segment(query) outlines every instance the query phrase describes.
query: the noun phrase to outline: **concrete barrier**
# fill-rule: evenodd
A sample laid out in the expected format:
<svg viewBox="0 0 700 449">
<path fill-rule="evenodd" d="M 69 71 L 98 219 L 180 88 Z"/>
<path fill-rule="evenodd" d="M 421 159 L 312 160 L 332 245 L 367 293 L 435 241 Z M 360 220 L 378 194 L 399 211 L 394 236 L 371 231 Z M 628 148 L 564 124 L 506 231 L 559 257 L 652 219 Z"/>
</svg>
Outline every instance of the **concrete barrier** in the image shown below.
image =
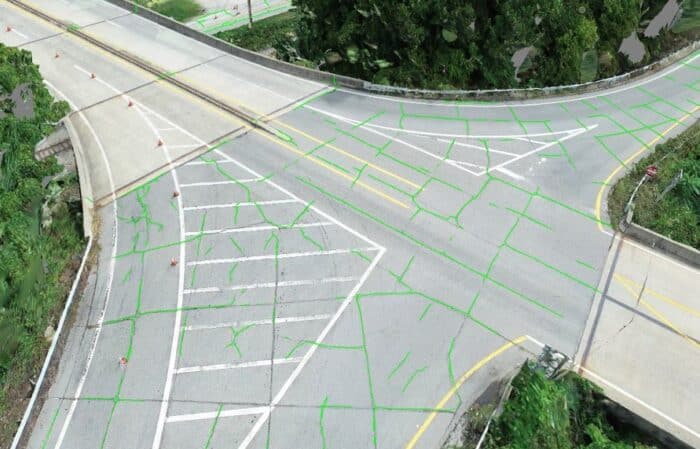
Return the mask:
<svg viewBox="0 0 700 449">
<path fill-rule="evenodd" d="M 700 41 L 695 41 L 691 44 L 655 62 L 627 73 L 613 77 L 581 84 L 535 88 L 476 90 L 425 90 L 375 84 L 359 79 L 308 68 L 278 60 L 234 45 L 189 27 L 177 21 L 136 4 L 130 0 L 106 0 L 106 1 L 172 30 L 237 57 L 244 59 L 271 69 L 313 81 L 384 95 L 398 96 L 417 99 L 456 100 L 523 100 L 532 98 L 580 94 L 607 89 L 621 85 L 633 79 L 659 71 L 690 55 L 700 47 Z"/>
<path fill-rule="evenodd" d="M 94 206 L 94 201 L 90 174 L 88 169 L 82 144 L 78 135 L 71 121 L 72 113 L 62 120 L 67 131 L 73 148 L 80 187 L 83 216 L 83 225 L 84 235 L 89 238 L 93 236 Z"/>
<path fill-rule="evenodd" d="M 629 223 L 624 231 L 624 234 L 631 237 L 640 242 L 645 244 L 650 247 L 661 251 L 677 258 L 687 263 L 696 267 L 700 267 L 700 251 L 671 239 L 632 222 Z"/>
</svg>

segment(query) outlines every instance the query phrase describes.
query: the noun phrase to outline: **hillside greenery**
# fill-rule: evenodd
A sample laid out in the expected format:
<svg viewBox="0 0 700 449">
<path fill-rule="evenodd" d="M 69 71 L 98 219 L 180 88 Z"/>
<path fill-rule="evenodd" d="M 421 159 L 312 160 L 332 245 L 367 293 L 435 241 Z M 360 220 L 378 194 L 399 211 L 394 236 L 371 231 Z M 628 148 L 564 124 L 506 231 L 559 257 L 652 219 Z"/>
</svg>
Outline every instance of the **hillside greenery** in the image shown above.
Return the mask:
<svg viewBox="0 0 700 449">
<path fill-rule="evenodd" d="M 634 189 L 645 174 L 646 167 L 653 165 L 659 168 L 656 177 L 643 183 L 636 195 L 633 219 L 635 223 L 655 231 L 681 243 L 700 249 L 700 121 L 676 137 L 656 146 L 652 153 L 635 164 L 625 176 L 619 180 L 611 190 L 608 200 L 609 214 L 613 224 L 617 225 L 623 217 L 624 208 Z M 682 170 L 682 176 L 677 185 L 661 197 L 663 192 Z"/>
<path fill-rule="evenodd" d="M 65 298 L 72 279 L 70 270 L 83 245 L 79 216 L 79 202 L 67 202 L 67 192 L 78 190 L 75 176 L 57 176 L 62 170 L 53 157 L 41 162 L 34 159 L 34 146 L 45 136 L 51 133 L 57 121 L 69 111 L 66 102 L 55 102 L 43 83 L 37 66 L 32 63 L 30 52 L 0 45 L 0 98 L 4 98 L 0 121 L 0 235 L 0 347 L 0 448 L 12 436 L 26 396 L 22 391 L 37 372 L 49 343 L 44 334 L 48 324 L 53 322 Z M 18 86 L 27 84 L 35 101 L 33 117 L 19 119 L 12 114 L 13 104 L 7 97 Z"/>
<path fill-rule="evenodd" d="M 454 88 L 495 88 L 534 87 L 578 83 L 611 76 L 644 64 L 698 37 L 700 0 L 685 0 L 683 17 L 674 30 L 664 27 L 657 36 L 646 37 L 644 32 L 652 18 L 659 14 L 668 0 L 478 0 L 293 0 L 297 13 L 296 33 L 289 33 L 286 40 L 268 40 L 282 59 L 378 83 L 412 87 L 445 89 Z M 633 63 L 619 50 L 623 41 L 634 33 L 646 50 L 643 60 Z M 525 58 L 517 70 L 512 59 L 517 50 L 523 50 Z M 246 45 L 238 35 L 238 44 Z"/>
<path fill-rule="evenodd" d="M 611 424 L 601 400 L 600 391 L 598 387 L 573 373 L 568 373 L 564 376 L 555 380 L 550 379 L 532 365 L 526 364 L 512 381 L 512 393 L 504 405 L 503 411 L 492 423 L 481 448 L 489 449 L 655 449 L 629 428 L 616 428 Z"/>
</svg>

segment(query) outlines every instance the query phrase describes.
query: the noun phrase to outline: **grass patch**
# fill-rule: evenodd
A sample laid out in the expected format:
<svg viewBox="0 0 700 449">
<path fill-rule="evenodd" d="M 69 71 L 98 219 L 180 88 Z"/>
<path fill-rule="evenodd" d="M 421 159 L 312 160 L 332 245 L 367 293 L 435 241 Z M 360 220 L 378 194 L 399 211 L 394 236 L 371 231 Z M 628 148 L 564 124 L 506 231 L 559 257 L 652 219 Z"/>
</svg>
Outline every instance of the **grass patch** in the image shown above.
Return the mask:
<svg viewBox="0 0 700 449">
<path fill-rule="evenodd" d="M 53 124 L 69 111 L 66 102 L 55 102 L 46 88 L 29 52 L 0 45 L 0 71 L 3 75 L 0 85 L 0 98 L 5 97 L 19 85 L 27 85 L 31 89 L 35 104 L 33 117 L 19 118 L 10 113 L 0 116 L 0 250 L 0 447 L 8 447 L 32 389 L 29 380 L 37 375 L 49 344 L 43 333 L 49 324 L 55 325 L 80 262 L 80 256 L 84 243 L 81 230 L 79 189 L 76 176 L 55 177 L 62 171 L 54 157 L 38 162 L 33 156 L 34 145 L 53 131 Z M 47 185 L 44 179 L 53 179 Z"/>
<path fill-rule="evenodd" d="M 201 14 L 202 12 L 202 8 L 195 0 L 161 0 L 151 4 L 150 8 L 159 13 L 181 22 L 185 21 Z"/>
<path fill-rule="evenodd" d="M 655 231 L 681 243 L 700 249 L 700 121 L 678 136 L 656 147 L 651 154 L 638 162 L 625 177 L 621 178 L 611 190 L 608 200 L 608 211 L 614 225 L 618 225 L 623 217 L 623 209 L 634 189 L 645 173 L 646 166 L 653 165 L 658 167 L 658 173 L 655 179 L 645 182 L 636 194 L 633 222 Z M 659 201 L 659 196 L 681 169 L 684 174 L 680 183 Z"/>
<path fill-rule="evenodd" d="M 598 387 L 572 372 L 556 380 L 548 379 L 541 371 L 530 364 L 526 364 L 512 381 L 512 392 L 509 399 L 505 402 L 503 412 L 493 421 L 482 446 L 483 449 L 647 449 L 655 448 L 642 441 L 630 428 L 616 428 L 610 423 L 601 399 L 600 391 Z M 467 441 L 460 449 L 472 448 Z"/>
<path fill-rule="evenodd" d="M 250 29 L 246 26 L 226 31 L 220 32 L 215 35 L 218 38 L 238 46 L 254 51 L 259 51 L 274 47 L 280 42 L 284 42 L 290 39 L 295 33 L 298 22 L 298 15 L 294 10 L 269 17 L 253 23 L 253 27 Z"/>
</svg>

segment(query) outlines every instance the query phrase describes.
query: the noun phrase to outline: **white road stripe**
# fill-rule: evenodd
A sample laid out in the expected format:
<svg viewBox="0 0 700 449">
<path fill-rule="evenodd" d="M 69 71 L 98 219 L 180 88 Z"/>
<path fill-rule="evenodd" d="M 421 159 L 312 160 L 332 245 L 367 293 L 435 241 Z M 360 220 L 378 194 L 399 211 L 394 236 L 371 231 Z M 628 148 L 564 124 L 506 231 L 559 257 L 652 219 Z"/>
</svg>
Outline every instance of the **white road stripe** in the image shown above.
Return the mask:
<svg viewBox="0 0 700 449">
<path fill-rule="evenodd" d="M 198 187 L 220 185 L 233 185 L 249 183 L 253 182 L 260 181 L 261 178 L 248 178 L 246 179 L 241 179 L 237 180 L 208 182 L 186 183 L 180 184 L 180 188 L 191 187 Z"/>
<path fill-rule="evenodd" d="M 331 278 L 327 278 L 315 280 L 304 280 L 286 281 L 263 283 L 243 285 L 239 285 L 230 287 L 208 287 L 184 290 L 184 294 L 211 293 L 230 291 L 247 290 L 261 288 L 273 288 L 277 286 L 280 287 L 297 286 L 316 285 L 328 283 L 337 283 L 357 281 L 359 277 L 333 277 Z"/>
<path fill-rule="evenodd" d="M 20 32 L 13 27 L 11 30 L 13 32 L 25 39 L 28 39 L 28 36 Z"/>
<path fill-rule="evenodd" d="M 500 167 L 495 169 L 498 170 L 498 171 L 517 180 L 521 181 L 526 179 L 525 177 L 507 169 L 504 167 Z"/>
<path fill-rule="evenodd" d="M 172 416 L 168 417 L 165 422 L 170 423 L 187 422 L 201 420 L 210 420 L 218 418 L 263 414 L 270 408 L 266 406 L 261 407 L 254 407 L 239 409 L 227 410 L 223 410 L 219 412 L 210 412 Z"/>
<path fill-rule="evenodd" d="M 273 321 L 272 319 L 265 319 L 261 320 L 253 320 L 232 322 L 201 325 L 186 326 L 184 329 L 187 331 L 207 330 L 223 328 L 238 327 L 252 325 L 271 325 Z M 332 315 L 326 314 L 320 314 L 316 315 L 275 318 L 275 324 L 291 323 L 311 321 L 318 321 L 331 318 Z"/>
<path fill-rule="evenodd" d="M 175 374 L 182 374 L 226 370 L 249 368 L 262 367 L 269 366 L 273 364 L 275 365 L 298 363 L 302 360 L 302 357 L 297 357 L 293 358 L 288 358 L 274 359 L 273 363 L 268 359 L 262 360 L 227 364 L 207 365 L 199 366 L 183 367 L 175 370 Z"/>
<path fill-rule="evenodd" d="M 82 111 L 64 94 L 49 82 L 45 80 L 44 83 L 67 101 L 72 110 L 77 111 L 77 115 L 81 118 L 89 130 L 97 145 L 102 159 L 107 171 L 107 175 L 111 193 L 110 193 L 114 210 L 113 231 L 111 256 L 109 265 L 108 278 L 105 290 L 106 299 L 98 320 L 94 339 L 91 345 L 87 358 L 85 367 L 77 386 L 75 394 L 75 398 L 80 398 L 92 363 L 101 332 L 107 308 L 110 301 L 116 261 L 116 256 L 118 240 L 118 205 L 116 199 L 114 180 L 105 149 L 95 130 Z M 60 449 L 75 411 L 78 401 L 76 400 L 71 401 L 69 409 L 56 442 L 55 449 Z M 12 447 L 16 447 L 14 441 Z"/>
<path fill-rule="evenodd" d="M 286 228 L 282 228 L 272 225 L 265 225 L 237 228 L 219 229 L 215 230 L 195 231 L 186 232 L 186 236 L 198 235 L 202 234 L 206 235 L 213 234 L 242 233 L 247 232 L 255 232 L 267 230 L 294 229 L 303 228 L 324 227 L 334 225 L 335 223 L 328 221 L 320 222 L 299 224 Z"/>
<path fill-rule="evenodd" d="M 343 249 L 338 249 L 322 251 L 300 252 L 294 253 L 270 254 L 255 256 L 221 259 L 213 259 L 188 262 L 187 266 L 222 264 L 242 262 L 247 262 L 265 260 L 270 260 L 296 258 L 311 257 L 345 254 L 351 253 L 355 251 L 375 251 L 378 249 L 371 247 L 365 248 Z"/>
<path fill-rule="evenodd" d="M 198 160 L 194 160 L 183 165 L 183 167 L 191 166 L 210 165 L 214 165 L 215 161 L 216 163 L 217 164 L 228 163 L 232 163 L 232 161 L 225 160 L 207 161 Z"/>
<path fill-rule="evenodd" d="M 245 207 L 255 206 L 272 205 L 281 204 L 298 203 L 297 199 L 284 199 L 282 200 L 256 201 L 257 202 L 245 202 L 222 204 L 217 204 L 198 206 L 191 206 L 183 208 L 185 211 L 196 210 L 200 210 L 220 208 Z"/>
<path fill-rule="evenodd" d="M 251 443 L 262 427 L 270 416 L 275 407 L 284 397 L 289 389 L 301 373 L 304 368 L 319 346 L 325 339 L 328 333 L 332 330 L 336 323 L 350 303 L 354 300 L 355 296 L 386 252 L 386 248 L 381 248 L 380 252 L 375 257 L 361 278 L 350 292 L 329 322 L 319 335 L 316 340 L 303 357 L 303 360 L 299 363 L 275 396 L 272 400 L 269 407 L 258 419 L 251 430 L 246 436 L 237 449 L 246 449 Z"/>
<path fill-rule="evenodd" d="M 517 156 L 518 154 L 501 150 L 497 150 L 489 147 L 488 150 L 482 145 L 482 146 L 455 141 L 453 145 L 475 149 L 480 151 L 485 152 L 501 154 L 512 156 Z M 451 143 L 452 141 L 450 140 L 438 138 L 437 141 L 445 143 Z M 424 135 L 420 137 L 425 137 Z"/>
</svg>

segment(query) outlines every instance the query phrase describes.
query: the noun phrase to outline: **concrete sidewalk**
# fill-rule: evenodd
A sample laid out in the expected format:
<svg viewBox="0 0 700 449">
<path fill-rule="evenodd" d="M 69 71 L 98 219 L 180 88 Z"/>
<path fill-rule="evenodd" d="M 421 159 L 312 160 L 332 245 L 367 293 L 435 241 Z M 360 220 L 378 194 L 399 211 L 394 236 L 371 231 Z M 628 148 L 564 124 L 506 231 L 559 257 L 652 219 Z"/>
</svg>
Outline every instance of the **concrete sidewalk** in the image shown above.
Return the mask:
<svg viewBox="0 0 700 449">
<path fill-rule="evenodd" d="M 582 374 L 603 388 L 609 397 L 693 447 L 700 447 L 700 397 L 697 393 L 700 382 L 700 277 L 700 270 L 685 265 L 633 241 L 616 237 L 613 242 L 576 359 Z"/>
<path fill-rule="evenodd" d="M 249 17 L 247 0 L 198 0 L 205 11 L 202 15 L 190 20 L 186 25 L 194 29 L 208 34 L 212 34 L 248 25 Z M 292 8 L 292 4 L 290 0 L 251 0 L 251 7 L 254 22 L 288 11 Z"/>
</svg>

